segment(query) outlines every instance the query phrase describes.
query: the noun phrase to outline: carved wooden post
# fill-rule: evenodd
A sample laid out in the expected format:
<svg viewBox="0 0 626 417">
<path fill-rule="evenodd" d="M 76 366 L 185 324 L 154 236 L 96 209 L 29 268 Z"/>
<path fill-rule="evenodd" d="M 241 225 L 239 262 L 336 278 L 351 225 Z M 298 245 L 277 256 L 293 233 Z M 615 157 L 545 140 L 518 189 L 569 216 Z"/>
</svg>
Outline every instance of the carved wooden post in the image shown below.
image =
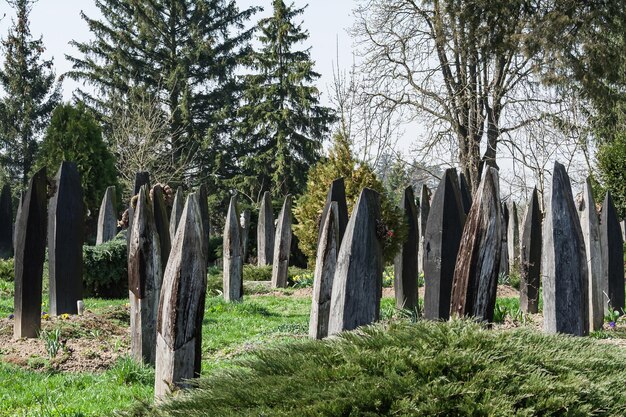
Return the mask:
<svg viewBox="0 0 626 417">
<path fill-rule="evenodd" d="M 272 263 L 274 250 L 274 223 L 271 199 L 269 192 L 265 192 L 262 199 L 259 212 L 257 228 L 257 248 L 258 266 L 264 266 Z"/>
<path fill-rule="evenodd" d="M 223 294 L 225 301 L 240 301 L 243 296 L 243 289 L 242 285 L 243 279 L 243 270 L 242 272 L 243 262 L 241 250 L 239 216 L 237 210 L 237 195 L 231 197 L 230 203 L 225 223 L 223 238 Z"/>
<path fill-rule="evenodd" d="M 154 215 L 154 219 L 157 233 L 159 238 L 160 251 L 162 271 L 164 271 L 166 266 L 171 248 L 171 242 L 169 230 L 169 220 L 165 203 L 165 199 L 162 187 L 157 184 L 152 188 L 151 193 L 152 211 Z"/>
<path fill-rule="evenodd" d="M 169 229 L 170 237 L 170 241 L 173 242 L 182 213 L 185 204 L 184 197 L 184 193 L 182 187 L 178 186 L 173 203 L 170 219 Z"/>
<path fill-rule="evenodd" d="M 502 239 L 500 262 L 499 275 L 510 275 L 509 261 L 508 242 L 508 238 L 507 234 L 508 231 L 509 213 L 507 205 L 508 204 L 502 203 L 500 209 L 501 207 L 501 231 Z"/>
<path fill-rule="evenodd" d="M 424 313 L 426 318 L 436 320 L 445 320 L 449 319 L 451 292 L 455 265 L 465 219 L 465 215 L 462 207 L 456 170 L 452 168 L 446 171 L 433 197 L 424 238 L 424 264 L 425 286 Z"/>
<path fill-rule="evenodd" d="M 203 238 L 204 252 L 205 258 L 208 262 L 209 254 L 209 245 L 210 227 L 210 223 L 208 207 L 208 192 L 207 187 L 204 183 L 199 187 L 197 196 L 199 203 L 201 217 L 202 221 L 203 229 Z M 208 263 L 207 264 L 208 269 Z"/>
<path fill-rule="evenodd" d="M 419 240 L 418 263 L 418 273 L 423 275 L 424 271 L 424 236 L 426 228 L 429 213 L 430 209 L 430 203 L 431 193 L 427 186 L 423 183 L 420 196 L 419 217 Z"/>
<path fill-rule="evenodd" d="M 315 339 L 321 339 L 328 336 L 328 328 L 332 290 L 338 255 L 340 245 L 339 226 L 339 210 L 337 201 L 331 201 L 320 234 L 317 252 L 312 300 L 312 307 L 310 315 L 309 336 Z"/>
<path fill-rule="evenodd" d="M 9 185 L 5 184 L 2 188 L 0 196 L 0 259 L 6 259 L 12 257 L 13 253 L 13 223 L 12 200 L 11 190 Z"/>
<path fill-rule="evenodd" d="M 520 251 L 520 309 L 526 313 L 536 314 L 538 310 L 540 280 L 541 264 L 542 242 L 542 215 L 540 211 L 538 197 L 536 187 L 531 194 L 531 198 L 527 206 L 522 232 Z"/>
<path fill-rule="evenodd" d="M 418 235 L 418 225 L 417 210 L 413 190 L 411 186 L 405 189 L 401 205 L 407 222 L 408 230 L 407 239 L 402 246 L 400 251 L 396 256 L 394 264 L 394 286 L 396 302 L 396 308 L 401 309 L 415 310 L 418 305 L 418 289 L 417 282 L 418 276 L 417 265 L 419 236 Z"/>
<path fill-rule="evenodd" d="M 483 176 L 465 224 L 455 268 L 451 302 L 451 315 L 459 317 L 471 316 L 483 321 L 492 322 L 496 298 L 496 292 L 500 263 L 502 239 L 502 229 L 499 194 L 499 186 L 497 169 L 485 166 Z"/>
<path fill-rule="evenodd" d="M 205 260 L 205 269 L 202 278 L 202 285 L 201 292 L 206 295 L 208 264 L 208 237 L 210 232 L 208 210 L 208 199 L 206 185 L 200 186 L 197 194 L 191 194 L 198 204 L 202 227 L 202 233 L 203 253 Z M 200 377 L 202 362 L 202 326 L 204 315 L 206 297 L 201 297 L 199 304 L 199 313 L 197 316 L 195 335 L 195 352 L 194 377 Z"/>
<path fill-rule="evenodd" d="M 543 228 L 544 237 L 542 263 L 544 331 L 551 333 L 563 333 L 581 336 L 588 334 L 589 328 L 588 317 L 588 301 L 587 266 L 585 252 L 585 246 L 568 176 L 563 165 L 555 161 L 552 186 Z"/>
<path fill-rule="evenodd" d="M 592 192 L 590 176 L 588 177 L 584 186 L 583 197 L 580 202 L 579 210 L 582 232 L 585 243 L 587 270 L 588 270 L 589 318 L 590 331 L 595 331 L 601 329 L 604 321 L 604 313 L 602 287 L 603 273 L 599 219 L 595 203 Z"/>
<path fill-rule="evenodd" d="M 623 242 L 620 228 L 615 208 L 611 194 L 607 193 L 603 203 L 601 215 L 601 243 L 603 267 L 603 290 L 608 297 L 604 308 L 607 313 L 609 305 L 614 309 L 620 311 L 624 309 L 625 305 L 625 298 L 623 252 Z"/>
<path fill-rule="evenodd" d="M 111 240 L 116 237 L 117 231 L 116 195 L 116 186 L 109 186 L 106 190 L 100 206 L 98 220 L 96 244 L 98 245 Z"/>
<path fill-rule="evenodd" d="M 378 320 L 380 315 L 380 301 L 382 294 L 382 273 L 383 267 L 381 238 L 377 232 L 377 224 L 380 220 L 380 196 L 376 191 L 365 188 L 361 193 L 350 218 L 339 250 L 333 283 L 328 330 L 328 334 L 332 335 L 347 330 L 352 330 L 360 326 L 369 324 Z"/>
<path fill-rule="evenodd" d="M 321 216 L 318 234 L 318 244 L 320 239 L 324 222 L 328 212 L 330 209 L 331 202 L 337 202 L 338 216 L 338 221 L 337 225 L 339 234 L 339 245 L 343 237 L 348 221 L 348 212 L 345 191 L 345 184 L 343 178 L 338 178 L 332 182 L 328 192 L 326 201 Z"/>
<path fill-rule="evenodd" d="M 150 173 L 145 171 L 135 173 L 135 178 L 133 190 L 133 194 L 131 198 L 138 194 L 142 186 L 146 185 L 149 191 L 150 187 Z M 132 228 L 132 224 L 134 217 L 134 211 L 135 209 L 131 203 L 128 208 L 128 219 L 127 242 L 129 248 L 130 246 L 130 241 L 129 241 Z"/>
<path fill-rule="evenodd" d="M 467 215 L 472 205 L 472 196 L 471 191 L 464 173 L 461 172 L 458 177 L 459 181 L 459 189 L 461 198 L 461 202 L 465 215 Z"/>
<path fill-rule="evenodd" d="M 46 168 L 41 168 L 30 180 L 28 189 L 24 195 L 17 221 L 16 229 L 14 266 L 15 270 L 14 318 L 14 338 L 20 338 L 26 337 L 33 338 L 38 337 L 41 321 L 42 283 L 43 266 L 45 257 L 47 209 L 47 183 Z"/>
<path fill-rule="evenodd" d="M 55 179 L 56 191 L 48 204 L 48 247 L 49 269 L 49 298 L 50 314 L 54 316 L 65 313 L 72 314 L 77 314 L 77 301 L 82 300 L 83 284 L 83 254 L 84 232 L 84 214 L 83 193 L 80 176 L 76 164 L 72 162 L 62 162 Z"/>
<path fill-rule="evenodd" d="M 240 216 L 241 235 L 242 257 L 242 264 L 245 264 L 247 260 L 249 240 L 250 225 L 251 217 L 251 213 L 250 209 L 244 209 Z"/>
<path fill-rule="evenodd" d="M 287 195 L 281 210 L 279 214 L 274 243 L 274 252 L 272 274 L 272 287 L 277 288 L 283 288 L 287 286 L 289 260 L 291 248 L 292 232 L 292 215 L 291 211 L 292 203 L 292 195 Z"/>
<path fill-rule="evenodd" d="M 15 221 L 13 227 L 13 246 L 14 250 L 16 249 L 17 245 L 17 228 L 19 224 L 21 216 L 23 203 L 25 195 L 25 191 L 22 191 L 21 190 L 17 208 Z"/>
<path fill-rule="evenodd" d="M 515 202 L 510 202 L 509 219 L 507 231 L 507 239 L 509 258 L 509 271 L 519 271 L 520 257 L 520 247 L 519 224 L 518 210 Z"/>
<path fill-rule="evenodd" d="M 159 238 L 157 233 L 147 185 L 141 187 L 134 212 L 133 227 L 130 233 L 128 263 L 131 336 L 131 355 L 136 361 L 154 364 L 155 358 L 156 334 L 156 321 L 160 291 L 162 282 L 162 273 Z"/>
<path fill-rule="evenodd" d="M 206 295 L 206 261 L 203 250 L 203 226 L 197 197 L 193 194 L 188 197 L 181 216 L 179 226 L 174 238 L 170 258 L 164 274 L 162 290 L 159 303 L 156 344 L 155 397 L 158 400 L 170 393 L 172 388 L 183 386 L 184 381 L 195 376 L 195 366 L 199 359 L 197 355 L 197 338 L 201 336 L 201 327 L 197 324 L 202 322 L 204 300 Z"/>
</svg>

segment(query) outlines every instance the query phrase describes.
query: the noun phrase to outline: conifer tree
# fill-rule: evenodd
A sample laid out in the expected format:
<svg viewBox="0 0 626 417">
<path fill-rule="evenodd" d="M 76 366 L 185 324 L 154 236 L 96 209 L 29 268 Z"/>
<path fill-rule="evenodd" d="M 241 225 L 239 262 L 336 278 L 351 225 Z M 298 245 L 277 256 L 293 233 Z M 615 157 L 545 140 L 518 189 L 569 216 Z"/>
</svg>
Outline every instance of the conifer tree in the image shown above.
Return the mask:
<svg viewBox="0 0 626 417">
<path fill-rule="evenodd" d="M 275 194 L 300 194 L 304 188 L 308 169 L 319 159 L 323 138 L 328 132 L 334 117 L 331 109 L 319 105 L 319 90 L 312 84 L 321 76 L 314 71 L 309 49 L 298 49 L 299 44 L 306 40 L 309 35 L 295 20 L 304 12 L 304 8 L 297 9 L 286 5 L 283 0 L 273 0 L 273 15 L 263 19 L 258 24 L 261 49 L 252 54 L 250 64 L 253 73 L 244 77 L 246 88 L 239 114 L 241 122 L 238 130 L 239 146 L 235 151 L 242 161 L 239 167 L 240 174 L 235 180 L 237 188 L 252 195 L 261 195 L 262 189 L 272 188 Z"/>
<path fill-rule="evenodd" d="M 8 34 L 1 42 L 4 58 L 4 63 L 0 73 L 0 86 L 5 96 L 0 101 L 0 145 L 2 149 L 0 161 L 14 183 L 20 183 L 24 187 L 27 183 L 29 174 L 33 166 L 38 146 L 38 140 L 49 119 L 52 112 L 61 99 L 60 86 L 55 80 L 52 60 L 43 59 L 44 47 L 42 38 L 36 39 L 31 36 L 29 17 L 33 2 L 29 0 L 12 0 L 7 2 L 16 10 L 16 15 Z"/>
</svg>

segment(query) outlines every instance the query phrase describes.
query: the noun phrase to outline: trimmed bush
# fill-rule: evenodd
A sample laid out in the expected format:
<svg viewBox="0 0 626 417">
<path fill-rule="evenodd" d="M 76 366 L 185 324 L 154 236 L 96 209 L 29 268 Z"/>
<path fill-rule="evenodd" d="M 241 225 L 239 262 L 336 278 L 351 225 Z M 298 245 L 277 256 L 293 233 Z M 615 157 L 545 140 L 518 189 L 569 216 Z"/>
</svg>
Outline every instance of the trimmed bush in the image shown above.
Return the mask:
<svg viewBox="0 0 626 417">
<path fill-rule="evenodd" d="M 9 258 L 7 259 L 0 259 L 0 280 L 9 282 L 13 282 L 15 277 L 14 266 L 14 258 Z"/>
<path fill-rule="evenodd" d="M 127 244 L 125 235 L 121 233 L 112 240 L 97 246 L 83 246 L 84 273 L 83 274 L 84 296 L 89 297 L 118 298 L 128 296 L 127 252 Z"/>
</svg>

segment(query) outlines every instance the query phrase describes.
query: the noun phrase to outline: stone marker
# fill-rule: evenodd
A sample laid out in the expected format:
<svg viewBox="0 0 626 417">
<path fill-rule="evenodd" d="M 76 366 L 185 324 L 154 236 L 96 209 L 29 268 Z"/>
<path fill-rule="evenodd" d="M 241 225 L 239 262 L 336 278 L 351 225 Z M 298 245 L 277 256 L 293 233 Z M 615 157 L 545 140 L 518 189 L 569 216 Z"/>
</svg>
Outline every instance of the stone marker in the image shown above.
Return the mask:
<svg viewBox="0 0 626 417">
<path fill-rule="evenodd" d="M 461 317 L 470 316 L 482 321 L 492 322 L 496 298 L 496 292 L 500 267 L 500 262 L 502 239 L 502 227 L 499 192 L 499 181 L 497 169 L 485 165 L 481 182 L 477 190 L 473 204 L 466 220 L 457 258 L 452 289 L 450 312 L 452 316 Z"/>
<path fill-rule="evenodd" d="M 154 219 L 157 233 L 159 237 L 159 240 L 162 271 L 164 271 L 167 263 L 171 248 L 170 230 L 169 229 L 170 222 L 168 216 L 165 202 L 165 198 L 163 190 L 161 186 L 157 184 L 152 188 L 151 193 L 152 211 L 154 215 Z"/>
<path fill-rule="evenodd" d="M 98 221 L 96 243 L 98 245 L 109 241 L 115 238 L 117 231 L 116 195 L 116 186 L 109 186 L 106 190 L 100 206 Z"/>
<path fill-rule="evenodd" d="M 352 330 L 360 326 L 369 324 L 378 320 L 380 316 L 380 301 L 382 294 L 382 274 L 383 268 L 381 236 L 377 234 L 377 224 L 380 220 L 380 196 L 376 191 L 366 188 L 361 193 L 350 218 L 337 257 L 337 264 L 333 282 L 328 329 L 329 336 L 347 330 Z"/>
<path fill-rule="evenodd" d="M 582 233 L 585 243 L 586 258 L 588 274 L 588 281 L 589 319 L 590 331 L 595 331 L 601 329 L 604 321 L 603 295 L 602 292 L 603 270 L 599 218 L 592 192 L 591 182 L 591 178 L 588 177 L 584 186 L 583 192 L 583 196 L 578 207 L 579 211 Z"/>
<path fill-rule="evenodd" d="M 326 201 L 321 215 L 318 236 L 318 245 L 325 219 L 330 208 L 331 202 L 337 202 L 338 208 L 338 224 L 337 224 L 339 235 L 339 245 L 343 237 L 348 221 L 348 211 L 345 193 L 345 185 L 343 177 L 332 182 L 328 192 Z"/>
<path fill-rule="evenodd" d="M 538 313 L 542 246 L 542 215 L 540 211 L 537 190 L 534 188 L 529 202 L 526 209 L 522 231 L 520 250 L 520 308 L 522 312 L 534 314 Z"/>
<path fill-rule="evenodd" d="M 131 341 L 131 355 L 136 361 L 154 364 L 155 358 L 156 334 L 156 322 L 162 279 L 161 259 L 159 238 L 156 228 L 149 195 L 148 186 L 144 185 L 140 189 L 129 239 L 128 269 L 129 285 Z"/>
<path fill-rule="evenodd" d="M 509 269 L 511 272 L 515 272 L 519 271 L 520 255 L 519 221 L 518 210 L 515 202 L 511 202 L 509 210 L 508 209 L 509 217 L 507 232 L 507 239 L 509 258 Z"/>
<path fill-rule="evenodd" d="M 502 241 L 500 261 L 499 275 L 508 276 L 510 275 L 509 261 L 508 242 L 508 231 L 509 213 L 507 205 L 508 204 L 502 203 L 500 208 L 501 210 L 501 227 Z"/>
<path fill-rule="evenodd" d="M 171 392 L 176 387 L 183 387 L 186 380 L 195 376 L 195 365 L 198 360 L 196 348 L 197 338 L 201 336 L 201 327 L 197 324 L 202 322 L 203 311 L 202 307 L 206 294 L 206 260 L 202 251 L 203 239 L 203 228 L 197 196 L 193 194 L 188 197 L 180 218 L 179 226 L 172 243 L 172 250 L 163 279 L 163 286 L 159 303 L 156 344 L 155 389 L 155 399 L 160 399 Z"/>
<path fill-rule="evenodd" d="M 247 260 L 248 253 L 249 237 L 251 217 L 251 209 L 244 209 L 240 216 L 241 235 L 242 257 L 242 263 L 245 264 Z"/>
<path fill-rule="evenodd" d="M 604 293 L 609 297 L 605 300 L 604 311 L 608 312 L 608 306 L 621 312 L 625 306 L 624 267 L 623 242 L 621 231 L 617 217 L 615 208 L 611 194 L 607 192 L 602 206 L 601 219 L 601 246 L 603 266 L 603 275 L 604 277 L 602 285 Z"/>
<path fill-rule="evenodd" d="M 459 187 L 461 199 L 461 203 L 466 216 L 468 214 L 472 204 L 472 196 L 471 191 L 464 173 L 461 172 L 458 177 L 459 179 Z"/>
<path fill-rule="evenodd" d="M 13 257 L 13 222 L 12 199 L 11 190 L 9 185 L 5 183 L 0 194 L 0 259 L 7 259 Z"/>
<path fill-rule="evenodd" d="M 23 197 L 16 225 L 14 267 L 15 271 L 14 314 L 14 338 L 36 338 L 40 329 L 41 319 L 42 287 L 42 278 L 46 244 L 47 200 L 47 180 L 46 169 L 42 167 L 30 180 L 28 188 Z"/>
<path fill-rule="evenodd" d="M 223 292 L 224 300 L 229 302 L 242 300 L 243 296 L 243 265 L 242 250 L 240 238 L 241 233 L 239 222 L 239 215 L 237 209 L 237 195 L 231 197 L 228 211 L 225 223 L 223 237 Z"/>
<path fill-rule="evenodd" d="M 445 320 L 449 319 L 452 284 L 457 255 L 465 220 L 465 216 L 461 202 L 456 169 L 447 169 L 433 197 L 424 237 L 424 270 L 425 282 L 424 315 L 427 319 L 438 320 Z"/>
<path fill-rule="evenodd" d="M 543 281 L 543 300 L 544 330 L 549 333 L 562 333 L 581 336 L 587 335 L 589 331 L 587 268 L 585 245 L 580 224 L 571 189 L 570 181 L 564 166 L 555 161 L 552 185 L 543 226 L 543 241 L 541 270 Z"/>
<path fill-rule="evenodd" d="M 430 203 L 431 193 L 427 186 L 423 183 L 421 190 L 420 198 L 419 215 L 419 223 L 418 228 L 419 232 L 419 236 L 418 267 L 418 273 L 423 275 L 424 271 L 424 234 L 426 229 L 427 221 L 430 209 Z"/>
<path fill-rule="evenodd" d="M 337 201 L 331 201 L 322 226 L 317 251 L 312 298 L 312 307 L 310 315 L 309 332 L 310 337 L 316 339 L 321 339 L 328 336 L 328 326 L 333 283 L 337 262 L 337 257 L 340 245 L 339 228 L 339 210 Z"/>
<path fill-rule="evenodd" d="M 184 198 L 184 194 L 183 190 L 180 185 L 177 189 L 173 203 L 172 208 L 170 219 L 169 229 L 170 237 L 170 241 L 173 242 L 182 213 L 185 203 Z"/>
<path fill-rule="evenodd" d="M 287 195 L 281 210 L 279 214 L 278 219 L 274 243 L 274 249 L 272 275 L 272 288 L 285 288 L 287 285 L 289 260 L 291 248 L 292 232 L 292 195 Z"/>
<path fill-rule="evenodd" d="M 274 251 L 274 222 L 271 198 L 270 193 L 266 191 L 263 196 L 260 206 L 257 227 L 257 248 L 258 266 L 270 265 L 272 263 Z"/>
<path fill-rule="evenodd" d="M 417 283 L 418 277 L 417 265 L 419 236 L 418 231 L 418 224 L 417 211 L 413 189 L 410 185 L 405 189 L 401 205 L 407 224 L 407 238 L 396 256 L 394 264 L 394 289 L 397 309 L 407 309 L 412 311 L 416 311 L 418 304 L 418 287 Z"/>
<path fill-rule="evenodd" d="M 49 313 L 53 316 L 64 314 L 77 314 L 77 301 L 83 299 L 83 255 L 84 233 L 84 214 L 83 193 L 80 176 L 76 163 L 63 161 L 55 178 L 56 191 L 50 200 L 48 206 L 48 243 L 49 295 Z"/>
</svg>

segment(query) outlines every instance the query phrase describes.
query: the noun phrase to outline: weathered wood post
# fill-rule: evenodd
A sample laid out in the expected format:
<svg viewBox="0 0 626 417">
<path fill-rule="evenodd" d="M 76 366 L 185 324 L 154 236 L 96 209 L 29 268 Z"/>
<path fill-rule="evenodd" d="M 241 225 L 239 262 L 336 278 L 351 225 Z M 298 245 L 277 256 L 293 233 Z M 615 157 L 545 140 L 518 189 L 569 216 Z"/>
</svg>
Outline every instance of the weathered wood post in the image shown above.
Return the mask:
<svg viewBox="0 0 626 417">
<path fill-rule="evenodd" d="M 543 235 L 542 262 L 544 331 L 551 333 L 562 333 L 583 336 L 588 334 L 589 330 L 587 268 L 584 240 L 571 189 L 570 181 L 564 166 L 555 161 L 552 185 L 543 227 Z"/>
<path fill-rule="evenodd" d="M 456 170 L 452 168 L 446 171 L 433 197 L 424 237 L 424 268 L 425 282 L 424 315 L 427 319 L 438 320 L 445 320 L 449 318 L 452 284 L 457 255 L 465 220 L 465 216 L 461 201 Z"/>
<path fill-rule="evenodd" d="M 38 337 L 41 321 L 42 285 L 43 264 L 45 260 L 47 208 L 47 180 L 46 169 L 42 167 L 30 180 L 28 188 L 22 200 L 16 226 L 14 266 L 15 270 L 14 313 L 14 338 L 20 338 L 26 337 L 33 338 Z"/>
<path fill-rule="evenodd" d="M 163 190 L 161 186 L 157 184 L 152 188 L 151 193 L 152 211 L 154 215 L 155 226 L 159 239 L 161 261 L 162 271 L 166 270 L 165 269 L 171 248 L 171 243 L 169 227 L 170 222 L 169 220 L 165 203 L 165 198 Z"/>
<path fill-rule="evenodd" d="M 466 178 L 462 171 L 458 176 L 459 183 L 459 187 L 461 202 L 466 217 L 472 205 L 472 196 L 471 191 Z"/>
<path fill-rule="evenodd" d="M 242 257 L 242 264 L 245 264 L 247 260 L 248 252 L 249 239 L 251 216 L 251 209 L 244 209 L 240 216 L 241 237 Z"/>
<path fill-rule="evenodd" d="M 145 184 L 140 189 L 134 214 L 133 227 L 130 232 L 128 264 L 131 338 L 131 355 L 136 361 L 154 364 L 155 358 L 156 334 L 156 322 L 162 279 L 162 274 L 159 237 L 156 228 L 151 203 L 149 199 L 149 187 Z"/>
<path fill-rule="evenodd" d="M 150 187 L 150 173 L 145 171 L 135 173 L 135 178 L 133 190 L 133 194 L 131 196 L 131 203 L 128 208 L 128 219 L 127 242 L 127 246 L 130 247 L 130 241 L 129 241 L 132 228 L 132 223 L 134 219 L 134 214 L 135 208 L 133 207 L 132 200 L 134 196 L 138 195 L 140 190 L 142 186 L 146 185 L 149 191 Z"/>
<path fill-rule="evenodd" d="M 424 256 L 425 252 L 424 247 L 424 236 L 426 228 L 429 213 L 430 209 L 430 203 L 431 193 L 427 186 L 423 184 L 421 189 L 419 211 L 419 239 L 418 262 L 418 274 L 424 274 Z"/>
<path fill-rule="evenodd" d="M 243 281 L 243 262 L 240 235 L 239 215 L 237 209 L 237 195 L 231 197 L 228 211 L 225 223 L 223 237 L 223 292 L 224 300 L 228 302 L 241 301 L 243 297 L 243 289 L 242 285 Z"/>
<path fill-rule="evenodd" d="M 538 310 L 541 264 L 542 242 L 542 215 L 539 206 L 538 194 L 536 188 L 534 188 L 529 202 L 526 209 L 521 239 L 520 254 L 520 309 L 526 313 L 536 314 Z"/>
<path fill-rule="evenodd" d="M 208 241 L 210 230 L 208 208 L 208 192 L 204 184 L 199 187 L 198 193 L 193 195 L 198 204 L 202 227 L 202 232 L 203 254 L 205 258 L 205 269 L 202 278 L 203 278 L 201 291 L 205 294 L 207 286 L 208 260 Z M 201 372 L 202 362 L 202 326 L 204 314 L 206 298 L 202 297 L 199 302 L 199 313 L 197 319 L 195 330 L 195 352 L 194 377 L 199 377 Z"/>
<path fill-rule="evenodd" d="M 170 237 L 170 241 L 173 242 L 182 213 L 185 203 L 184 198 L 184 194 L 183 190 L 180 185 L 177 189 L 174 199 L 171 212 L 169 228 Z"/>
<path fill-rule="evenodd" d="M 510 207 L 508 211 L 509 217 L 507 232 L 507 239 L 509 258 L 509 270 L 512 272 L 518 272 L 520 267 L 520 243 L 518 210 L 515 202 L 511 202 Z"/>
<path fill-rule="evenodd" d="M 501 207 L 501 231 L 502 239 L 500 262 L 499 275 L 504 275 L 509 276 L 510 274 L 509 262 L 508 241 L 508 231 L 509 213 L 507 205 L 508 204 L 502 203 L 500 209 Z"/>
<path fill-rule="evenodd" d="M 331 201 L 322 225 L 317 251 L 312 300 L 312 307 L 310 315 L 309 332 L 310 337 L 316 339 L 321 339 L 328 336 L 328 328 L 333 282 L 337 264 L 337 256 L 340 248 L 339 221 L 339 210 L 337 201 Z"/>
<path fill-rule="evenodd" d="M 292 195 L 287 195 L 279 215 L 274 242 L 274 251 L 272 271 L 272 287 L 277 288 L 283 288 L 287 286 L 289 260 L 291 248 L 292 232 Z"/>
<path fill-rule="evenodd" d="M 396 304 L 396 308 L 401 309 L 416 310 L 418 303 L 418 287 L 417 283 L 418 275 L 417 264 L 418 252 L 418 244 L 419 240 L 417 211 L 413 189 L 410 185 L 405 189 L 401 205 L 403 211 L 407 222 L 408 229 L 407 239 L 402 246 L 394 261 L 394 285 Z"/>
<path fill-rule="evenodd" d="M 614 309 L 620 311 L 624 310 L 625 304 L 623 241 L 619 224 L 615 208 L 611 194 L 607 192 L 602 206 L 601 219 L 601 244 L 603 267 L 603 290 L 608 297 L 604 307 L 605 312 L 608 312 L 609 306 Z"/>
<path fill-rule="evenodd" d="M 588 281 L 589 319 L 590 331 L 595 331 L 601 329 L 604 321 L 604 315 L 602 285 L 603 273 L 599 219 L 596 209 L 595 201 L 593 197 L 590 177 L 588 177 L 584 186 L 583 192 L 583 196 L 578 207 L 579 211 L 582 233 L 585 243 L 586 258 L 588 274 Z"/>
<path fill-rule="evenodd" d="M 203 243 L 205 259 L 207 259 L 207 268 L 208 270 L 209 249 L 210 223 L 208 204 L 208 190 L 206 184 L 201 184 L 198 190 L 197 198 L 199 203 L 201 217 L 203 228 Z"/>
<path fill-rule="evenodd" d="M 471 316 L 483 321 L 492 322 L 496 298 L 496 293 L 500 263 L 502 239 L 502 228 L 499 193 L 499 182 L 497 170 L 491 167 L 485 166 L 481 182 L 478 189 L 472 206 L 466 220 L 457 258 L 453 281 L 450 312 L 452 316 L 460 317 Z"/>
<path fill-rule="evenodd" d="M 345 183 L 343 178 L 338 178 L 333 181 L 329 189 L 324 207 L 321 215 L 318 236 L 318 244 L 321 237 L 323 225 L 324 223 L 332 202 L 337 202 L 338 217 L 338 221 L 337 225 L 339 234 L 339 245 L 343 237 L 349 219 L 345 191 Z"/>
<path fill-rule="evenodd" d="M 272 263 L 274 250 L 274 223 L 271 199 L 270 193 L 266 191 L 263 196 L 260 206 L 257 227 L 257 248 L 258 266 L 270 265 Z"/>
<path fill-rule="evenodd" d="M 195 376 L 195 368 L 198 361 L 197 338 L 201 336 L 201 327 L 197 324 L 202 322 L 204 300 L 206 295 L 206 261 L 203 250 L 203 226 L 197 197 L 193 194 L 187 198 L 173 242 L 171 254 L 164 274 L 162 290 L 159 303 L 156 344 L 155 389 L 155 399 L 159 400 L 171 392 L 173 388 L 183 386 L 185 381 Z"/>
<path fill-rule="evenodd" d="M 0 194 L 0 259 L 6 259 L 12 257 L 13 253 L 13 222 L 12 199 L 11 190 L 9 185 L 5 183 Z"/>
<path fill-rule="evenodd" d="M 116 186 L 109 186 L 106 190 L 102 200 L 99 212 L 98 219 L 96 243 L 98 245 L 109 241 L 116 237 L 117 231 L 116 195 Z"/>
<path fill-rule="evenodd" d="M 48 247 L 49 269 L 49 313 L 54 316 L 66 313 L 71 314 L 77 314 L 77 301 L 82 300 L 83 282 L 84 211 L 83 194 L 80 175 L 76 163 L 63 161 L 55 178 L 56 191 L 48 203 Z"/>
<path fill-rule="evenodd" d="M 337 264 L 333 282 L 328 330 L 329 336 L 347 330 L 352 330 L 360 326 L 369 324 L 378 320 L 380 316 L 380 301 L 382 294 L 382 272 L 383 268 L 381 236 L 377 234 L 377 222 L 380 222 L 380 196 L 376 191 L 365 188 L 361 193 L 350 218 L 337 257 Z"/>
</svg>

